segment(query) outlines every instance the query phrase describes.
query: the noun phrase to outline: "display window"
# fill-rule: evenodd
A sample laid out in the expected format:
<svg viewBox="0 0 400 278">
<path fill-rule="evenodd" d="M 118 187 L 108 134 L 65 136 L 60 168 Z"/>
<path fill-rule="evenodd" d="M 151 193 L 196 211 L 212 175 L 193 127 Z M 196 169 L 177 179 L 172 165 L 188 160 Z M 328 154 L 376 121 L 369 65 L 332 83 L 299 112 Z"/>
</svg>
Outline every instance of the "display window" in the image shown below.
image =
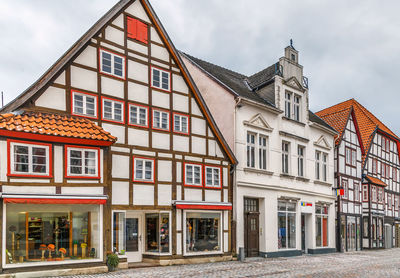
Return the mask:
<svg viewBox="0 0 400 278">
<path fill-rule="evenodd" d="M 121 254 L 125 253 L 126 249 L 126 236 L 125 231 L 126 227 L 125 223 L 126 219 L 125 212 L 113 212 L 113 251 L 117 252 Z"/>
<path fill-rule="evenodd" d="M 222 251 L 221 244 L 221 213 L 217 212 L 186 212 L 185 237 L 185 250 L 186 254 L 195 253 L 193 254 L 199 253 L 220 252 Z"/>
<path fill-rule="evenodd" d="M 284 201 L 278 201 L 278 249 L 291 249 L 296 248 L 296 202 Z"/>
<path fill-rule="evenodd" d="M 170 253 L 170 228 L 169 213 L 151 213 L 145 215 L 145 226 L 146 232 L 145 230 L 146 235 L 145 244 L 145 252 L 154 253 Z"/>
<path fill-rule="evenodd" d="M 99 205 L 74 205 L 64 204 L 61 206 L 57 204 L 7 204 L 5 209 L 6 215 L 6 220 L 3 226 L 5 237 L 5 241 L 3 244 L 3 255 L 6 265 L 45 264 L 68 262 L 87 260 L 102 259 L 102 235 L 101 210 Z"/>
</svg>

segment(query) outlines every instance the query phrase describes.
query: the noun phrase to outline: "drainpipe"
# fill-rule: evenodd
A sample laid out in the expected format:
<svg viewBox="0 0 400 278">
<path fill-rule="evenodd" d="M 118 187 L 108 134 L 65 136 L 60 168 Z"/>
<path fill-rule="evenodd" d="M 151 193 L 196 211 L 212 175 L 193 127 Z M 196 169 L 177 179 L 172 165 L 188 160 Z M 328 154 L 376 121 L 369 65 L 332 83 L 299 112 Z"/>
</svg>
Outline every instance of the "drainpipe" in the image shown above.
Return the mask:
<svg viewBox="0 0 400 278">
<path fill-rule="evenodd" d="M 236 210 L 237 202 L 237 173 L 238 172 L 234 171 L 232 176 L 233 194 L 233 219 L 235 227 L 234 234 L 234 239 L 232 243 L 235 248 L 234 252 L 237 253 L 238 250 L 237 241 L 238 236 L 237 231 L 237 208 Z M 233 118 L 233 151 L 236 156 L 236 135 L 237 127 L 236 129 L 237 115 L 237 111 L 241 106 L 241 99 L 242 98 L 238 97 L 235 100 L 235 106 Z M 234 167 L 237 169 L 238 164 Z"/>
</svg>

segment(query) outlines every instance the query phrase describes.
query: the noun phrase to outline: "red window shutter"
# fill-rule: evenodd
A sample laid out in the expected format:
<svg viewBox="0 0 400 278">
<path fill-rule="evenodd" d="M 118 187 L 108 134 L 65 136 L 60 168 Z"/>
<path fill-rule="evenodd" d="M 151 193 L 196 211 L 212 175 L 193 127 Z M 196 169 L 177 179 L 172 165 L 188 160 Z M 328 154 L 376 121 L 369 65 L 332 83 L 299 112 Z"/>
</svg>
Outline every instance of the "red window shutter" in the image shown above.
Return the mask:
<svg viewBox="0 0 400 278">
<path fill-rule="evenodd" d="M 146 24 L 139 21 L 137 23 L 137 40 L 141 41 L 142 42 L 147 44 L 148 42 L 148 26 Z"/>
<path fill-rule="evenodd" d="M 130 38 L 136 39 L 137 37 L 137 24 L 138 20 L 128 17 L 127 18 L 127 36 Z"/>
</svg>

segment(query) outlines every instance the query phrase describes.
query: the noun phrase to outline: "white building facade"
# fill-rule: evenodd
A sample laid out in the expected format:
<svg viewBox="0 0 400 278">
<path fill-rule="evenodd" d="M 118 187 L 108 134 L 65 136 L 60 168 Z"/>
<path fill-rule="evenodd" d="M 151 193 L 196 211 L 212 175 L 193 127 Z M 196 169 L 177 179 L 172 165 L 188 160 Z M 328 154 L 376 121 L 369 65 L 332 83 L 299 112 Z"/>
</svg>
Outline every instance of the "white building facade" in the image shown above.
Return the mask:
<svg viewBox="0 0 400 278">
<path fill-rule="evenodd" d="M 247 256 L 265 256 L 270 257 L 299 255 L 303 253 L 322 253 L 335 251 L 335 198 L 332 191 L 334 180 L 334 136 L 337 132 L 318 117 L 308 110 L 308 87 L 302 73 L 302 66 L 298 64 L 298 52 L 290 46 L 285 49 L 285 56 L 272 66 L 252 76 L 247 77 L 182 53 L 187 67 L 193 77 L 216 121 L 239 161 L 235 171 L 234 186 L 234 218 L 236 222 L 236 251 L 243 247 Z M 226 127 L 233 126 L 233 132 Z M 220 108 L 223 102 L 224 109 Z"/>
</svg>

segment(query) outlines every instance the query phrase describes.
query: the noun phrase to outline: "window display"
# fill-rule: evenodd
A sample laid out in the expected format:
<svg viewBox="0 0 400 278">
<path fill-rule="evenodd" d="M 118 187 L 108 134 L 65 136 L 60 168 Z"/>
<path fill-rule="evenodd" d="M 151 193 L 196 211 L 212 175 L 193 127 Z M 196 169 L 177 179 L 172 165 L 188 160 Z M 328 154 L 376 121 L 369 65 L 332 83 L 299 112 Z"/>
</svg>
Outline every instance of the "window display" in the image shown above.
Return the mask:
<svg viewBox="0 0 400 278">
<path fill-rule="evenodd" d="M 296 248 L 296 203 L 294 202 L 278 201 L 278 249 Z"/>
<path fill-rule="evenodd" d="M 113 250 L 121 254 L 121 253 L 125 253 L 126 248 L 125 247 L 125 232 L 124 234 L 125 228 L 125 213 L 123 212 L 114 212 L 113 215 Z"/>
<path fill-rule="evenodd" d="M 154 213 L 150 214 L 146 214 L 146 224 L 145 222 L 146 231 L 145 252 L 166 253 L 170 253 L 170 244 L 169 246 L 170 239 L 170 235 L 169 230 L 170 232 L 169 221 L 169 213 Z"/>
<path fill-rule="evenodd" d="M 188 212 L 186 215 L 186 252 L 210 252 L 221 251 L 221 234 L 220 236 L 221 214 L 219 213 L 206 213 Z"/>
<path fill-rule="evenodd" d="M 5 251 L 7 264 L 13 264 L 34 262 L 91 259 L 100 258 L 100 236 L 101 230 L 99 210 L 99 205 L 77 205 L 35 204 L 6 204 L 6 221 L 5 225 L 6 233 Z"/>
<path fill-rule="evenodd" d="M 319 247 L 324 247 L 328 246 L 328 207 L 326 206 L 316 205 L 315 217 L 316 225 L 316 246 Z M 349 230 L 348 233 L 348 238 L 350 238 L 349 235 Z"/>
</svg>

